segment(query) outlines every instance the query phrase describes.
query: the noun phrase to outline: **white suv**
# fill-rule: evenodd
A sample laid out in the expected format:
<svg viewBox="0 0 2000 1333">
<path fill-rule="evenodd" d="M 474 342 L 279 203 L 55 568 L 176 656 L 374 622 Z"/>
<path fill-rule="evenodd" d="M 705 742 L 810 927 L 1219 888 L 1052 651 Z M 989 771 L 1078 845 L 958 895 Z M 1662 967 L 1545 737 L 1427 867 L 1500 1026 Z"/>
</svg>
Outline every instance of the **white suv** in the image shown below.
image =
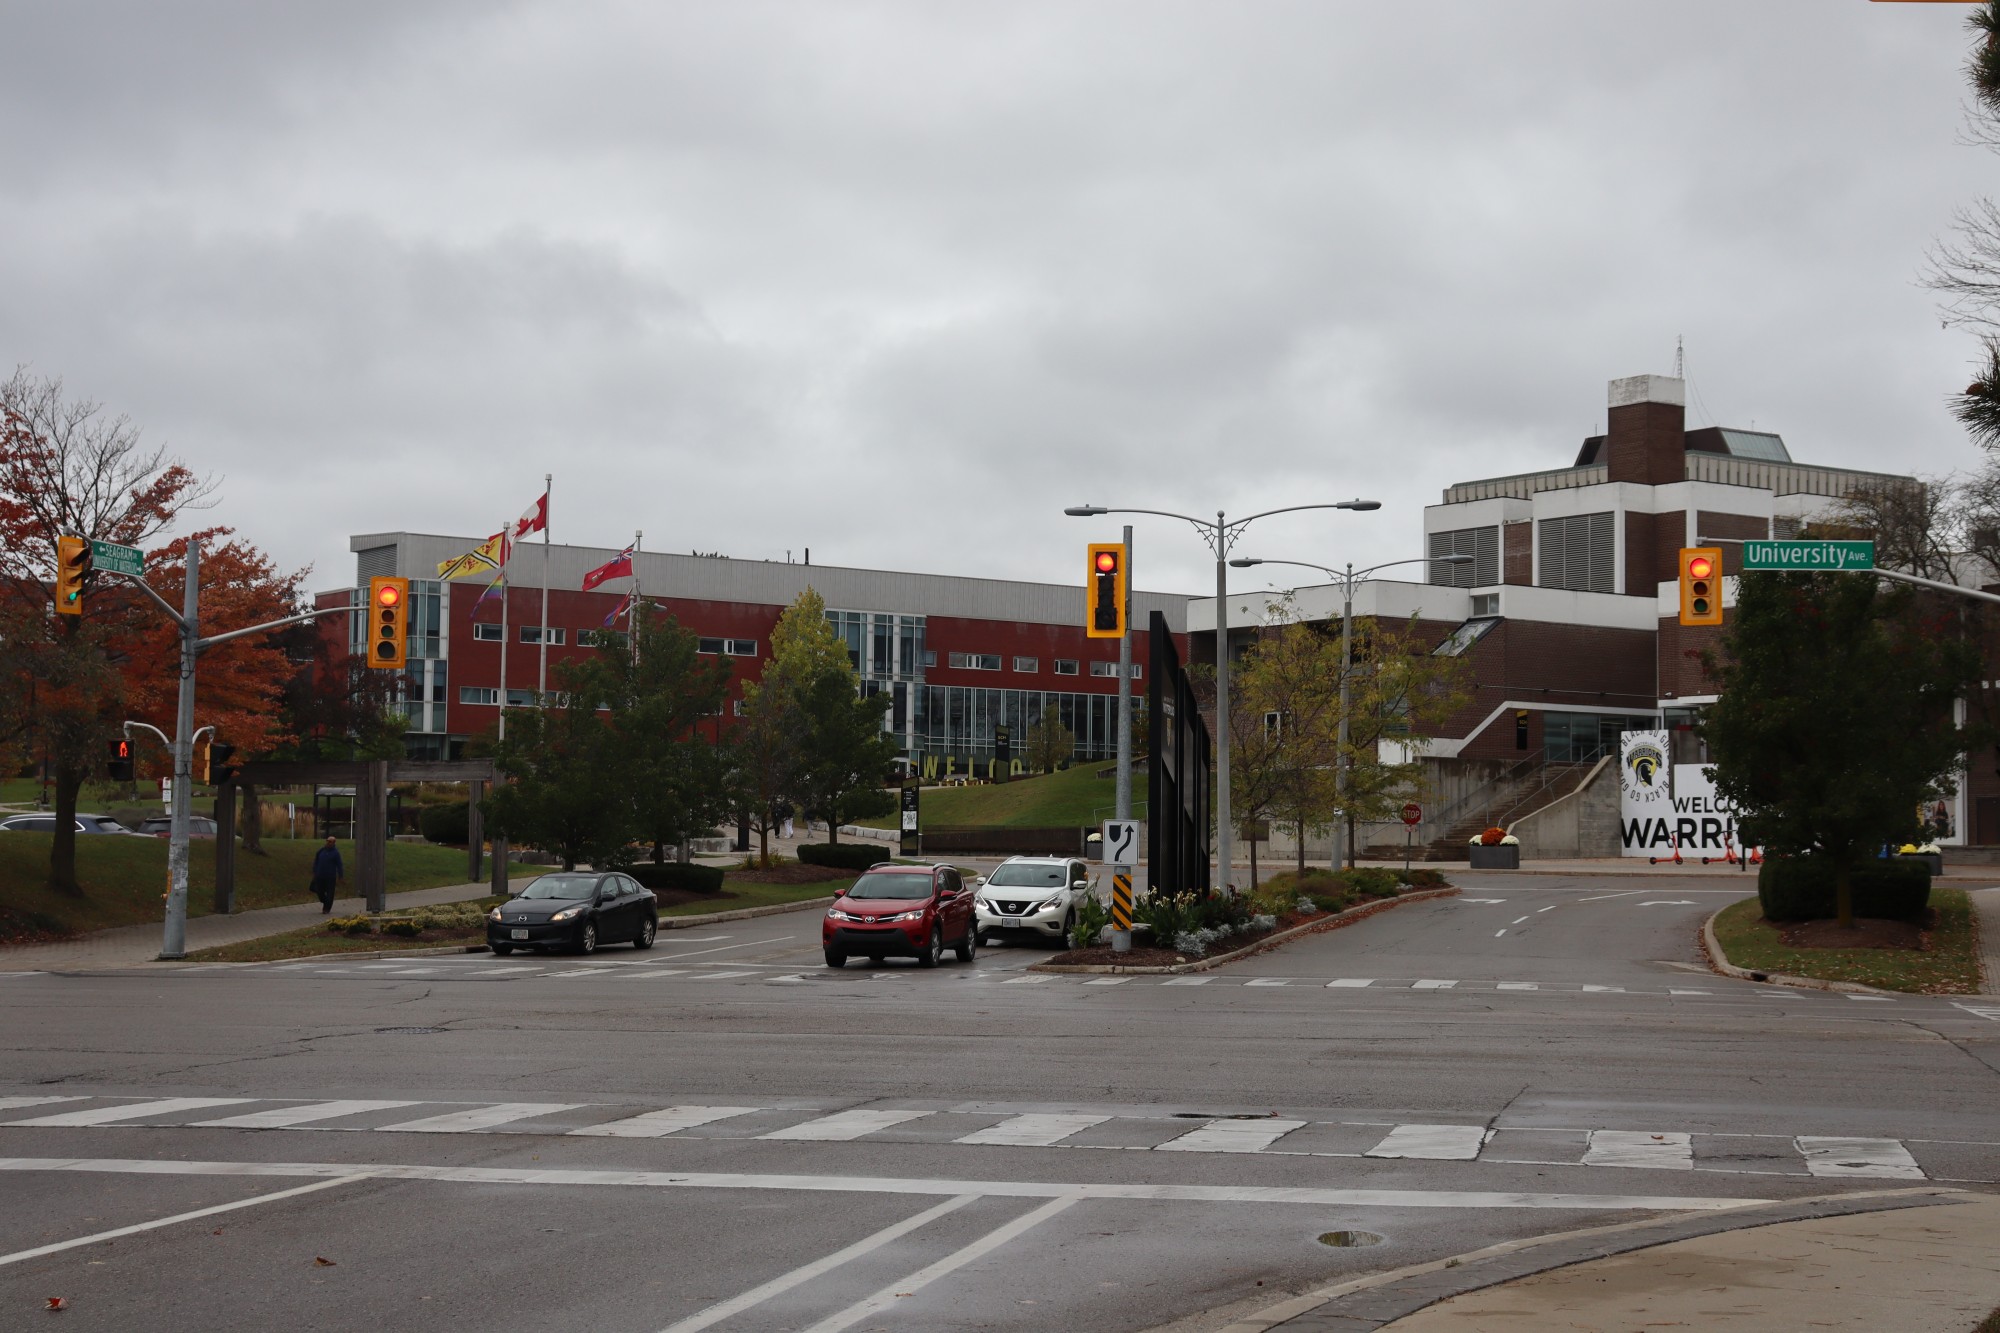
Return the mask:
<svg viewBox="0 0 2000 1333">
<path fill-rule="evenodd" d="M 1059 943 L 1065 941 L 1075 921 L 1077 907 L 1093 892 L 1093 879 L 1088 863 L 1078 858 L 1018 856 L 1001 863 L 978 887 L 975 897 L 975 929 L 981 946 L 998 936 L 1029 934 Z"/>
</svg>

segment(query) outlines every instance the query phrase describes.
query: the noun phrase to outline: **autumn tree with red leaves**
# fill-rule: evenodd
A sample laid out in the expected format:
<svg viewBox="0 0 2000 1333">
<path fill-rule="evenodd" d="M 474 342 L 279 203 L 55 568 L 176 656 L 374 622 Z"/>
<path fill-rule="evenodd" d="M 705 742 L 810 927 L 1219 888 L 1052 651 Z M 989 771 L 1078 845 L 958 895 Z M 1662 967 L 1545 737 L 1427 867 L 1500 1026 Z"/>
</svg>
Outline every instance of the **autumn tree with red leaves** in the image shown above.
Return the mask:
<svg viewBox="0 0 2000 1333">
<path fill-rule="evenodd" d="M 142 448 L 136 426 L 93 402 L 66 398 L 61 381 L 19 371 L 0 386 L 0 752 L 46 754 L 54 776 L 56 829 L 49 884 L 60 892 L 81 893 L 75 866 L 74 818 L 80 789 L 128 718 L 152 723 L 171 735 L 178 687 L 178 641 L 174 626 L 144 594 L 108 574 L 91 578 L 80 617 L 54 614 L 52 592 L 58 536 L 72 535 L 145 548 L 188 511 L 209 507 L 216 487 L 158 449 Z M 196 719 L 249 754 L 285 740 L 277 706 L 293 669 L 276 640 L 251 636 L 205 652 L 197 680 Z M 218 527 L 202 533 L 202 622 L 209 632 L 292 614 L 301 575 L 281 575 L 262 554 Z M 170 604 L 178 606 L 188 543 L 184 536 L 147 551 L 147 580 Z"/>
</svg>

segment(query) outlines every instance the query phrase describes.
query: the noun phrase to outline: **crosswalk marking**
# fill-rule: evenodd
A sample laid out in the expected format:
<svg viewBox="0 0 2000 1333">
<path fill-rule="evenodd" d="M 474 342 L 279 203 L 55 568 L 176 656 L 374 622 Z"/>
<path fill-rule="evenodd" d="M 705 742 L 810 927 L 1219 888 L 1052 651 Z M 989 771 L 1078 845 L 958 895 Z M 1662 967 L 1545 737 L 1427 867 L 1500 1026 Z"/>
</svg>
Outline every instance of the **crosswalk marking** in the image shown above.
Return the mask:
<svg viewBox="0 0 2000 1333">
<path fill-rule="evenodd" d="M 663 1137 L 687 1129 L 755 1111 L 760 1108 L 737 1106 L 703 1106 L 683 1105 L 670 1107 L 621 1119 L 567 1131 L 572 1136 L 651 1138 Z"/>
<path fill-rule="evenodd" d="M 1043 975 L 1028 977 L 1017 977 L 1009 979 L 1002 984 L 1040 984 L 1053 980 L 1050 976 Z"/>
<path fill-rule="evenodd" d="M 1157 1151 L 1181 1151 L 1243 1153 L 1259 1152 L 1283 1136 L 1305 1125 L 1306 1121 L 1274 1118 L 1259 1118 L 1254 1120 L 1216 1120 L 1157 1146 Z"/>
<path fill-rule="evenodd" d="M 1689 989 L 1669 988 L 1668 993 L 1671 996 L 1690 995 L 1701 995 L 1705 996 L 1711 994 L 1710 991 L 1702 989 Z"/>
<path fill-rule="evenodd" d="M 1485 1140 L 1486 1132 L 1483 1127 L 1474 1125 L 1433 1125 L 1410 1124 L 1395 1126 L 1389 1134 L 1363 1155 L 1370 1157 L 1445 1160 L 1471 1160 L 1476 1158 Z"/>
<path fill-rule="evenodd" d="M 1853 993 L 1849 993 L 1846 998 L 1852 1001 L 1881 1002 L 1894 1002 L 1892 997 Z"/>
<path fill-rule="evenodd" d="M 172 1098 L 140 1103 L 67 1112 L 7 1123 L 14 1126 L 66 1127 L 104 1125 L 122 1121 L 169 1115 L 216 1106 L 243 1104 L 256 1099 L 244 1098 Z"/>
<path fill-rule="evenodd" d="M 380 1127 L 382 1132 L 443 1133 L 466 1132 L 487 1129 L 513 1121 L 547 1115 L 579 1108 L 580 1104 L 501 1103 Z"/>
<path fill-rule="evenodd" d="M 1327 983 L 1327 988 L 1362 988 L 1372 985 L 1374 978 L 1340 978 Z"/>
<path fill-rule="evenodd" d="M 565 978 L 581 976 L 612 975 L 607 968 L 599 967 L 588 967 L 579 969 L 545 974 L 551 978 Z"/>
<path fill-rule="evenodd" d="M 959 1144 L 1013 1146 L 1051 1146 L 1083 1130 L 1110 1120 L 1111 1116 L 1079 1113 L 1030 1113 L 1020 1115 L 955 1140 Z"/>
<path fill-rule="evenodd" d="M 1411 989 L 1447 989 L 1456 987 L 1459 983 L 1455 980 L 1445 980 L 1423 979 L 1414 982 Z"/>
<path fill-rule="evenodd" d="M 697 973 L 692 975 L 692 980 L 715 980 L 758 975 L 753 971 L 743 971 L 739 970 L 708 973 Z"/>
<path fill-rule="evenodd" d="M 1953 1002 L 1955 1007 L 1979 1017 L 1990 1020 L 2000 1021 L 2000 1006 L 1977 1005 Z"/>
<path fill-rule="evenodd" d="M 0 1111 L 49 1104 L 85 1100 L 77 1096 L 11 1096 L 0 1098 Z"/>
<path fill-rule="evenodd" d="M 1801 1136 L 1794 1141 L 1804 1156 L 1808 1171 L 1817 1177 L 1924 1178 L 1924 1174 L 1912 1156 L 1899 1140 L 1816 1136 Z"/>
<path fill-rule="evenodd" d="M 439 970 L 434 966 L 422 966 L 424 967 L 404 968 L 398 969 L 384 973 L 384 975 L 395 976 L 406 976 L 429 975 Z"/>
<path fill-rule="evenodd" d="M 636 970 L 629 973 L 622 974 L 625 979 L 656 978 L 679 976 L 685 974 L 685 969 L 656 969 Z"/>
<path fill-rule="evenodd" d="M 769 1140 L 839 1141 L 851 1140 L 929 1114 L 922 1111 L 906 1111 L 857 1109 L 828 1115 L 788 1128 L 769 1132 L 757 1137 Z"/>
<path fill-rule="evenodd" d="M 1582 992 L 1623 992 L 1625 988 L 1616 986 L 1592 985 L 1586 984 L 1581 987 Z"/>
<path fill-rule="evenodd" d="M 1290 984 L 1287 978 L 1254 978 L 1245 982 L 1245 985 L 1252 987 L 1280 987 Z"/>
<path fill-rule="evenodd" d="M 1500 990 L 1538 990 L 1538 983 L 1528 982 L 1500 982 L 1496 988 Z"/>
<path fill-rule="evenodd" d="M 1631 1131 L 1595 1130 L 1590 1133 L 1589 1147 L 1582 1164 L 1657 1169 L 1693 1169 L 1692 1136 L 1687 1133 L 1652 1133 Z"/>
<path fill-rule="evenodd" d="M 1209 984 L 1214 978 L 1207 976 L 1188 976 L 1171 978 L 1161 984 L 1171 986 L 1197 986 Z"/>
<path fill-rule="evenodd" d="M 284 1128 L 373 1111 L 397 1109 L 422 1104 L 416 1101 L 398 1100 L 336 1100 L 274 1109 L 215 1119 L 193 1122 L 198 1127 L 249 1128 Z"/>
<path fill-rule="evenodd" d="M 470 971 L 467 975 L 483 977 L 507 975 L 511 976 L 530 977 L 543 975 L 539 970 L 524 970 L 518 966 L 511 965 L 507 966 L 483 969 Z"/>
<path fill-rule="evenodd" d="M 1098 986 L 1109 986 L 1125 984 L 1133 979 L 1128 976 L 1122 977 L 1098 977 L 1092 978 L 1084 983 L 1085 985 Z"/>
</svg>

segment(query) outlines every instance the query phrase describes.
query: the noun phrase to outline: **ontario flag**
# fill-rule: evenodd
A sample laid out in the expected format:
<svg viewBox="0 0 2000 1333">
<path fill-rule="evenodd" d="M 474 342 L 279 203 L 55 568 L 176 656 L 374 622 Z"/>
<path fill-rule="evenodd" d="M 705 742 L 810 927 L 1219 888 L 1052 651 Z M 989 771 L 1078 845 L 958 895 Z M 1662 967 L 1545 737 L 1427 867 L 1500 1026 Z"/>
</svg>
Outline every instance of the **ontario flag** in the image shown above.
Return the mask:
<svg viewBox="0 0 2000 1333">
<path fill-rule="evenodd" d="M 582 580 L 582 590 L 587 591 L 593 590 L 603 583 L 615 578 L 633 576 L 633 546 L 629 546 L 610 561 L 586 573 Z"/>
<path fill-rule="evenodd" d="M 549 494 L 546 490 L 512 525 L 511 536 L 515 539 L 519 539 L 535 532 L 546 531 L 548 523 Z"/>
</svg>

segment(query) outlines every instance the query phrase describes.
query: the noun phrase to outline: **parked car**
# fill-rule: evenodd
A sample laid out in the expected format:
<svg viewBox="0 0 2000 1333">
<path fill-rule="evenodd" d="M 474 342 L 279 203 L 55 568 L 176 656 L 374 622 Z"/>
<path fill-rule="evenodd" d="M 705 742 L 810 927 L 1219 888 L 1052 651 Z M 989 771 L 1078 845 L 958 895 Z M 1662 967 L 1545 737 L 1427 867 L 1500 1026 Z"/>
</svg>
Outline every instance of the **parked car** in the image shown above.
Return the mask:
<svg viewBox="0 0 2000 1333">
<path fill-rule="evenodd" d="M 960 962 L 972 962 L 978 945 L 971 898 L 957 869 L 946 865 L 884 865 L 869 869 L 826 910 L 822 930 L 825 961 L 829 967 L 842 968 L 850 955 L 862 955 L 877 963 L 888 957 L 915 957 L 921 967 L 937 967 L 947 943 L 953 947 Z"/>
<path fill-rule="evenodd" d="M 57 818 L 54 814 L 26 814 L 0 820 L 0 832 L 34 832 L 53 833 L 58 829 Z M 132 831 L 119 824 L 108 816 L 78 813 L 75 817 L 75 829 L 78 834 L 97 834 L 132 835 Z"/>
<path fill-rule="evenodd" d="M 1008 859 L 986 877 L 975 896 L 976 928 L 982 945 L 999 936 L 1033 937 L 1058 942 L 1065 941 L 1074 925 L 1078 907 L 1093 890 L 1090 865 L 1081 859 L 1045 856 L 1017 856 Z"/>
<path fill-rule="evenodd" d="M 535 878 L 518 896 L 488 913 L 487 940 L 492 952 L 503 957 L 520 948 L 543 952 L 559 947 L 590 955 L 602 944 L 629 942 L 640 951 L 651 948 L 658 929 L 657 902 L 653 893 L 621 873 L 561 872 Z"/>
<path fill-rule="evenodd" d="M 143 835 L 159 837 L 171 837 L 172 819 L 165 815 L 142 820 L 137 831 Z M 194 838 L 213 838 L 217 836 L 217 824 L 212 818 L 200 816 L 190 816 L 189 835 Z"/>
</svg>

